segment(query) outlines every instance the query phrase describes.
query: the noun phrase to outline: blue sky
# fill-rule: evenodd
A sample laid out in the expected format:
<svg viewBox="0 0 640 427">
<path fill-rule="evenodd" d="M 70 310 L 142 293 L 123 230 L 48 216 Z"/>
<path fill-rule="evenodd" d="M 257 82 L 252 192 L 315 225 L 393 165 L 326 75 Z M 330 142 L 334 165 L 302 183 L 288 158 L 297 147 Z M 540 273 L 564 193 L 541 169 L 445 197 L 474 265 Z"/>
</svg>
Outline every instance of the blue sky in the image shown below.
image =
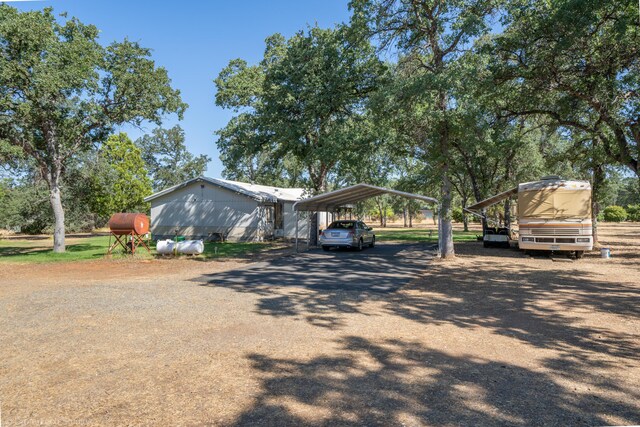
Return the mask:
<svg viewBox="0 0 640 427">
<path fill-rule="evenodd" d="M 349 19 L 348 0 L 297 0 L 196 1 L 106 0 L 98 1 L 76 0 L 52 0 L 48 1 L 13 2 L 9 4 L 22 10 L 37 9 L 52 6 L 56 13 L 66 11 L 69 15 L 78 17 L 82 22 L 96 25 L 101 31 L 101 41 L 104 45 L 127 37 L 153 50 L 153 56 L 157 64 L 166 67 L 175 87 L 181 90 L 183 99 L 189 106 L 181 125 L 185 130 L 188 149 L 195 154 L 208 154 L 212 159 L 206 175 L 220 178 L 222 169 L 215 143 L 215 131 L 224 126 L 232 114 L 214 105 L 215 90 L 213 80 L 230 59 L 242 58 L 251 63 L 259 61 L 263 54 L 265 37 L 277 32 L 288 36 L 315 23 L 324 28 Z M 144 133 L 136 129 L 125 129 L 133 139 Z M 165 121 L 165 127 L 176 124 L 175 117 Z M 150 132 L 154 125 L 149 125 L 146 130 Z"/>
</svg>

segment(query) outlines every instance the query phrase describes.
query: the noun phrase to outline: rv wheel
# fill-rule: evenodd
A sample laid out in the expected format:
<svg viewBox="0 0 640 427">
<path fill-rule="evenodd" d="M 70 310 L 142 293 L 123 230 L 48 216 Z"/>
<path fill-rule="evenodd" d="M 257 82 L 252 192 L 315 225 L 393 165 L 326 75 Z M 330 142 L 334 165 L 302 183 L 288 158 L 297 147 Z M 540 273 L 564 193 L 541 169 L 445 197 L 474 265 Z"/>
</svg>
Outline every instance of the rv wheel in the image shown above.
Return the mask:
<svg viewBox="0 0 640 427">
<path fill-rule="evenodd" d="M 584 254 L 584 251 L 575 251 L 575 258 L 578 259 L 582 259 Z"/>
</svg>

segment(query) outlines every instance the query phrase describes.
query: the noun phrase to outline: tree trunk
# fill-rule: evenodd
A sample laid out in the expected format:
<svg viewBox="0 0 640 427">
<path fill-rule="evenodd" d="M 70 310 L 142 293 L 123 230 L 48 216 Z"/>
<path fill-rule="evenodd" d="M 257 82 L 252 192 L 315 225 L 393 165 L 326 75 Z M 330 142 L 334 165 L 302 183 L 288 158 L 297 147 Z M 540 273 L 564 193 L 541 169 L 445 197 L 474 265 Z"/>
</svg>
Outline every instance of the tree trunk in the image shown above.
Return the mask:
<svg viewBox="0 0 640 427">
<path fill-rule="evenodd" d="M 464 232 L 468 232 L 469 230 L 468 223 L 469 225 L 469 219 L 467 213 L 464 212 L 464 209 L 463 212 L 463 230 Z"/>
<path fill-rule="evenodd" d="M 453 236 L 451 212 L 451 185 L 448 177 L 447 168 L 445 165 L 443 176 L 443 181 L 441 189 L 442 196 L 442 200 L 439 215 L 439 227 L 440 231 L 439 238 L 439 243 L 440 253 L 442 258 L 450 258 L 455 256 L 453 241 Z"/>
<path fill-rule="evenodd" d="M 597 216 L 599 212 L 599 208 L 598 204 L 594 201 L 592 203 L 592 231 L 594 248 L 597 245 L 598 241 L 598 221 Z"/>
<path fill-rule="evenodd" d="M 469 231 L 468 226 L 469 220 L 467 212 L 465 210 L 468 204 L 468 196 L 464 195 L 462 199 L 462 205 L 463 225 L 463 229 L 464 233 Z"/>
<path fill-rule="evenodd" d="M 449 174 L 450 158 L 449 154 L 450 146 L 450 138 L 449 131 L 450 125 L 447 117 L 448 109 L 447 100 L 448 96 L 446 91 L 440 90 L 438 94 L 437 108 L 443 116 L 440 126 L 439 133 L 439 148 L 442 164 L 441 169 L 442 177 L 440 215 L 439 218 L 440 227 L 439 242 L 440 256 L 443 258 L 450 258 L 455 257 L 455 251 L 453 241 L 452 218 L 452 212 L 451 208 L 452 198 L 451 184 Z M 433 47 L 435 56 L 434 61 L 436 70 L 444 71 L 444 55 L 435 43 Z"/>
<path fill-rule="evenodd" d="M 53 251 L 56 253 L 62 253 L 66 251 L 65 242 L 65 215 L 61 200 L 61 194 L 59 186 L 57 182 L 52 182 L 50 185 L 50 201 L 55 219 L 54 230 L 54 240 Z"/>
<path fill-rule="evenodd" d="M 484 236 L 488 227 L 487 213 L 486 208 L 482 208 L 481 211 L 481 223 L 482 227 L 483 235 Z"/>
<path fill-rule="evenodd" d="M 403 209 L 403 219 L 404 225 L 403 223 L 404 228 L 407 228 L 408 224 L 407 223 L 407 206 L 405 205 Z"/>
<path fill-rule="evenodd" d="M 413 216 L 412 212 L 409 208 L 408 214 L 409 220 L 409 228 L 412 228 L 413 226 L 412 220 Z"/>
<path fill-rule="evenodd" d="M 511 224 L 511 203 L 510 198 L 507 198 L 504 203 L 504 219 L 505 227 L 509 228 Z"/>
<path fill-rule="evenodd" d="M 600 199 L 602 187 L 604 183 L 605 177 L 605 173 L 603 165 L 596 165 L 593 169 L 592 201 L 592 227 L 593 239 L 594 247 L 598 242 L 598 230 L 597 232 L 598 225 L 597 216 L 600 210 Z"/>
</svg>

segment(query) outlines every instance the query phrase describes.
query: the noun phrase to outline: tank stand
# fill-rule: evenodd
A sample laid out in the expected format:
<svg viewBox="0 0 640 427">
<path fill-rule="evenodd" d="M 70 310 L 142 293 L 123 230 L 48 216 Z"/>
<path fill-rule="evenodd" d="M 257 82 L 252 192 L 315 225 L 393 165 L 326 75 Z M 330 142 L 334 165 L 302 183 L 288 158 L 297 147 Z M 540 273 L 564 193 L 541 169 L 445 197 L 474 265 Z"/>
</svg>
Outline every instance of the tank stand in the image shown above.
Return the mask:
<svg viewBox="0 0 640 427">
<path fill-rule="evenodd" d="M 134 256 L 136 250 L 140 245 L 147 249 L 148 252 L 151 253 L 150 249 L 144 239 L 142 235 L 134 233 L 124 234 L 116 234 L 112 232 L 110 235 L 109 248 L 107 254 L 111 255 L 112 251 L 119 245 L 123 248 L 126 253 L 129 252 Z M 111 241 L 112 237 L 116 239 L 115 240 L 112 245 Z"/>
</svg>

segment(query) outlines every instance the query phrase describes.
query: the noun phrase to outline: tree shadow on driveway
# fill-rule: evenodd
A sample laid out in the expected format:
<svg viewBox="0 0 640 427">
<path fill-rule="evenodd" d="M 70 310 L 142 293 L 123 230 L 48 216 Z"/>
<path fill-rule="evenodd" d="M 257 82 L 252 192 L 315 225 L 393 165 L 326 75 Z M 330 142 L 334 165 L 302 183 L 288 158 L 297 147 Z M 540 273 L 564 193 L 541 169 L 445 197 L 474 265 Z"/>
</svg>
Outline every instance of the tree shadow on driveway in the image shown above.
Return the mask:
<svg viewBox="0 0 640 427">
<path fill-rule="evenodd" d="M 280 258 L 266 262 L 256 263 L 244 268 L 218 273 L 200 278 L 213 286 L 233 287 L 237 289 L 244 287 L 256 289 L 282 287 L 298 287 L 320 291 L 371 291 L 386 292 L 396 290 L 413 279 L 424 270 L 433 256 L 431 250 L 434 245 L 402 244 L 386 244 L 362 251 L 333 250 L 329 252 L 312 251 Z"/>
<path fill-rule="evenodd" d="M 301 286 L 302 272 L 273 277 L 266 283 L 252 281 L 259 272 L 228 272 L 252 280 L 238 281 L 218 281 L 218 275 L 207 276 L 205 285 L 258 295 L 255 312 L 265 316 L 303 318 L 310 324 L 334 330 L 340 351 L 308 358 L 277 358 L 267 354 L 253 353 L 246 355 L 261 379 L 261 390 L 253 406 L 234 420 L 234 425 L 580 425 L 635 424 L 640 423 L 640 393 L 632 386 L 640 371 L 640 337 L 633 324 L 640 316 L 640 287 L 630 281 L 619 283 L 577 264 L 553 263 L 549 260 L 523 259 L 506 250 L 504 259 L 495 251 L 491 263 L 484 257 L 470 257 L 461 263 L 429 262 L 426 266 L 409 263 L 409 270 L 420 278 L 394 292 L 379 293 L 365 287 L 346 290 L 340 287 Z M 483 349 L 479 348 L 476 355 L 449 353 L 446 349 L 429 347 L 425 342 L 355 336 L 339 337 L 351 314 L 371 316 L 370 324 L 398 318 L 426 326 L 449 326 L 506 337 L 519 342 L 541 355 L 532 367 L 523 355 L 510 364 L 482 357 Z M 366 263 L 365 259 L 353 259 L 354 269 L 373 269 L 398 274 L 396 257 Z M 290 259 L 278 262 L 285 272 L 293 267 Z M 460 255 L 465 257 L 465 245 L 458 245 Z M 627 371 L 632 379 L 621 381 Z"/>
<path fill-rule="evenodd" d="M 253 405 L 234 420 L 231 425 L 299 426 L 450 425 L 608 425 L 612 418 L 630 424 L 639 420 L 640 412 L 631 402 L 640 398 L 637 390 L 628 390 L 611 383 L 604 383 L 582 368 L 568 374 L 578 378 L 586 384 L 598 383 L 599 393 L 588 390 L 577 392 L 559 384 L 550 374 L 521 367 L 467 355 L 453 355 L 425 347 L 422 343 L 389 339 L 377 342 L 350 335 L 339 340 L 340 348 L 338 354 L 301 360 L 277 358 L 255 352 L 248 357 L 261 379 L 261 390 Z M 626 401 L 619 400 L 619 395 L 626 395 Z"/>
<path fill-rule="evenodd" d="M 313 251 L 250 265 L 244 268 L 202 276 L 195 280 L 203 286 L 229 288 L 239 292 L 261 295 L 256 311 L 261 314 L 279 317 L 303 315 L 311 324 L 334 329 L 342 325 L 340 314 L 360 312 L 359 305 L 362 301 L 385 297 L 415 279 L 424 272 L 433 256 L 432 245 L 408 244 L 384 244 L 360 252 L 343 250 L 327 252 Z"/>
<path fill-rule="evenodd" d="M 370 316 L 390 315 L 429 325 L 452 324 L 462 328 L 486 328 L 497 334 L 514 338 L 536 347 L 563 351 L 575 357 L 589 358 L 594 352 L 627 358 L 636 361 L 640 360 L 639 336 L 614 329 L 604 324 L 585 324 L 580 318 L 581 314 L 602 313 L 633 319 L 640 318 L 640 288 L 636 285 L 609 282 L 589 272 L 542 260 L 543 265 L 524 264 L 515 269 L 506 269 L 499 264 L 488 264 L 480 257 L 460 268 L 449 263 L 427 262 L 430 255 L 423 247 L 408 245 L 390 245 L 390 249 L 381 256 L 372 251 L 349 254 L 305 254 L 292 258 L 287 257 L 243 269 L 209 275 L 196 279 L 202 286 L 221 287 L 260 296 L 254 311 L 262 315 L 280 317 L 302 317 L 312 324 L 320 327 L 338 329 L 344 326 L 344 315 L 355 313 Z M 379 277 L 375 283 L 392 286 L 393 291 L 420 275 L 419 279 L 398 292 L 379 292 L 372 288 L 369 278 Z M 374 313 L 366 304 L 372 301 L 380 302 Z M 340 278 L 353 276 L 355 284 L 349 285 Z"/>
</svg>

